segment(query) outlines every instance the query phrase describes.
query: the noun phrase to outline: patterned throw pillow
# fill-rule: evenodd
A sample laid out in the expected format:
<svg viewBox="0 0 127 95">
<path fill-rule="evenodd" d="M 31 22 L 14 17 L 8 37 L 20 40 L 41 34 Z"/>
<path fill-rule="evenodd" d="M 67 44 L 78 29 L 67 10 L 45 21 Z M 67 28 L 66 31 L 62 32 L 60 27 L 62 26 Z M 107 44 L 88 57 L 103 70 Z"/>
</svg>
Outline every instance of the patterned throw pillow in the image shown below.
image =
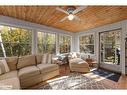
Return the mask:
<svg viewBox="0 0 127 95">
<path fill-rule="evenodd" d="M 6 73 L 10 71 L 8 66 L 6 60 L 2 59 L 4 60 L 0 60 L 0 74 L 2 74 Z"/>
</svg>

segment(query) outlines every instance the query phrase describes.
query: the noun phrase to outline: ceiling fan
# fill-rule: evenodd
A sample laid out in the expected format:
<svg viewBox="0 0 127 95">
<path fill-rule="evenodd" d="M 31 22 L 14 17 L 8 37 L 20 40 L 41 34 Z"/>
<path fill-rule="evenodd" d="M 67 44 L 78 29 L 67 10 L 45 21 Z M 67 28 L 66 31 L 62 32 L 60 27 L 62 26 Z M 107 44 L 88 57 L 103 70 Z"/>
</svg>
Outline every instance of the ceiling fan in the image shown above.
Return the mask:
<svg viewBox="0 0 127 95">
<path fill-rule="evenodd" d="M 66 16 L 62 19 L 59 21 L 61 22 L 65 21 L 67 19 L 71 21 L 74 20 L 80 21 L 80 18 L 77 16 L 75 14 L 81 11 L 87 7 L 88 6 L 82 6 L 78 7 L 72 6 L 68 6 L 64 8 L 58 7 L 55 9 L 66 14 L 68 15 Z"/>
</svg>

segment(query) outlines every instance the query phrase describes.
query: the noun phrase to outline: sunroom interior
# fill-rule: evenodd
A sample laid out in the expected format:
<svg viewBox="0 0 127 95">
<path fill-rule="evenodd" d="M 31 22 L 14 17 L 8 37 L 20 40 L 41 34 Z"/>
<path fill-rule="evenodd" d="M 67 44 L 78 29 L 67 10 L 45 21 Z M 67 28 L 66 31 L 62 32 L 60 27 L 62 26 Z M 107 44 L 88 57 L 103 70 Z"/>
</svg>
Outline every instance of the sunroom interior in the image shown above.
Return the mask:
<svg viewBox="0 0 127 95">
<path fill-rule="evenodd" d="M 3 58 L 16 56 L 20 57 L 21 56 L 50 53 L 58 56 L 71 53 L 76 52 L 80 53 L 88 58 L 92 58 L 97 61 L 96 62 L 95 66 L 90 68 L 102 68 L 111 71 L 119 73 L 121 73 L 121 75 L 126 75 L 127 73 L 127 67 L 126 69 L 127 61 L 127 15 L 126 10 L 127 12 L 127 7 L 125 6 L 88 6 L 81 11 L 74 15 L 79 16 L 80 20 L 69 20 L 67 19 L 63 21 L 60 20 L 65 17 L 67 14 L 66 14 L 55 9 L 59 7 L 65 10 L 66 10 L 68 6 L 0 6 L 0 57 Z M 80 6 L 75 6 L 75 8 L 79 7 Z"/>
</svg>

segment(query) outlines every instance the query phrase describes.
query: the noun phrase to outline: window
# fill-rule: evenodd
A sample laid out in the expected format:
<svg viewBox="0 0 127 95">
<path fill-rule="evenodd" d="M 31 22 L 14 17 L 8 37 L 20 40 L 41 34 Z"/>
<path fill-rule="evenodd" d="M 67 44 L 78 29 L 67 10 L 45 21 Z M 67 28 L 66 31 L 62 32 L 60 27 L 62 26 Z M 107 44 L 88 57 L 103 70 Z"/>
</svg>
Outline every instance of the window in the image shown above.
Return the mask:
<svg viewBox="0 0 127 95">
<path fill-rule="evenodd" d="M 48 53 L 52 53 L 52 54 L 56 53 L 56 39 L 55 34 L 47 33 L 46 32 L 45 41 L 45 52 Z"/>
<path fill-rule="evenodd" d="M 30 30 L 19 28 L 12 27 L 6 26 L 2 26 L 1 24 L 0 29 L 0 57 L 1 57 L 5 56 L 3 57 L 9 56 L 7 57 L 12 56 L 20 56 L 27 55 L 31 54 L 31 48 L 32 38 L 32 34 Z"/>
<path fill-rule="evenodd" d="M 101 63 L 111 64 L 115 64 L 119 65 L 120 63 L 120 31 L 122 30 L 111 30 L 113 31 L 109 31 L 100 33 L 100 59 Z"/>
<path fill-rule="evenodd" d="M 93 34 L 89 35 L 82 36 L 79 38 L 80 48 L 80 52 L 83 53 L 87 53 L 94 54 L 94 38 Z"/>
<path fill-rule="evenodd" d="M 50 33 L 38 32 L 38 53 L 50 53 L 55 54 L 56 52 L 56 35 L 52 33 Z"/>
<path fill-rule="evenodd" d="M 70 36 L 60 35 L 59 36 L 59 41 L 60 49 L 60 53 L 66 53 L 70 52 L 71 48 L 71 37 Z"/>
<path fill-rule="evenodd" d="M 37 43 L 38 47 L 38 53 L 44 53 L 44 47 L 45 49 L 44 40 L 44 32 L 38 32 L 37 35 L 37 39 L 38 45 Z"/>
</svg>

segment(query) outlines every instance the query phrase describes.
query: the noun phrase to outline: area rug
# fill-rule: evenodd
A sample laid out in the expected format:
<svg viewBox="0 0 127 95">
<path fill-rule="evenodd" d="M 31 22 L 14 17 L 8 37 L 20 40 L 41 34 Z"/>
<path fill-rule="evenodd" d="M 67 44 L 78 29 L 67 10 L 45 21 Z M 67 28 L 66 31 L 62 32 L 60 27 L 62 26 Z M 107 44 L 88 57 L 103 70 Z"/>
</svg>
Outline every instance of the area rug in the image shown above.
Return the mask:
<svg viewBox="0 0 127 95">
<path fill-rule="evenodd" d="M 40 89 L 48 89 L 52 90 L 50 89 L 59 90 L 71 90 L 78 89 L 76 90 L 81 89 L 79 90 L 86 89 L 94 89 L 92 90 L 99 89 L 114 89 L 110 87 L 100 81 L 96 81 L 92 79 L 87 77 L 80 73 L 70 73 L 69 75 L 58 78 L 54 80 L 47 81 L 44 85 L 41 85 Z"/>
<path fill-rule="evenodd" d="M 105 77 L 105 78 L 113 81 L 118 82 L 119 78 L 120 78 L 121 74 L 116 73 L 102 69 L 96 69 L 91 72 L 93 73 L 100 76 Z"/>
</svg>

